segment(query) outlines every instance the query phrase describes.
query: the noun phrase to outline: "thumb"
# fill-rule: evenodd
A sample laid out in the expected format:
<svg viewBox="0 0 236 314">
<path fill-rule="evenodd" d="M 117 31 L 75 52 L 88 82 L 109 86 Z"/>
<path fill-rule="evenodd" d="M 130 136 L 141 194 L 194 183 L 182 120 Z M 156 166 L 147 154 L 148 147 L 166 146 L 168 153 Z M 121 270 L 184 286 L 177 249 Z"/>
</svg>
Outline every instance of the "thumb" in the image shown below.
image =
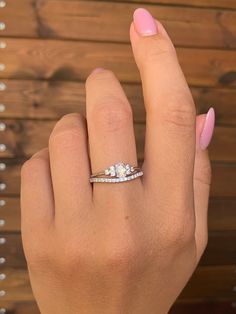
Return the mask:
<svg viewBox="0 0 236 314">
<path fill-rule="evenodd" d="M 206 246 L 208 237 L 208 227 L 207 222 L 208 206 L 210 189 L 211 179 L 211 166 L 207 148 L 211 141 L 214 129 L 215 121 L 215 113 L 213 108 L 210 108 L 207 114 L 197 116 L 196 125 L 196 149 L 194 171 L 194 198 L 196 221 L 196 230 L 195 235 L 197 246 L 199 260 Z"/>
</svg>

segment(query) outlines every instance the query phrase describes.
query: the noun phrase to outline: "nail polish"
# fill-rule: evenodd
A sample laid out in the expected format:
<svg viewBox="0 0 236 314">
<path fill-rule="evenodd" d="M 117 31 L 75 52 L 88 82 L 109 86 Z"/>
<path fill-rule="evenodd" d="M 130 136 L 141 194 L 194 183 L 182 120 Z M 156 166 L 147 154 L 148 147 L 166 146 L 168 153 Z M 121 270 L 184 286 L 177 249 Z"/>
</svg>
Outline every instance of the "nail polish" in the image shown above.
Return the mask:
<svg viewBox="0 0 236 314">
<path fill-rule="evenodd" d="M 142 36 L 151 36 L 157 34 L 157 27 L 155 19 L 152 16 L 146 9 L 142 8 L 137 8 L 139 9 L 136 9 L 133 15 L 133 19 L 135 28 L 138 33 Z"/>
<path fill-rule="evenodd" d="M 97 73 L 103 71 L 104 69 L 100 67 L 96 68 L 90 73 Z"/>
<path fill-rule="evenodd" d="M 213 134 L 215 123 L 215 113 L 214 108 L 210 108 L 206 116 L 205 124 L 204 125 L 200 138 L 200 148 L 203 150 L 205 150 L 209 145 L 211 141 Z"/>
</svg>

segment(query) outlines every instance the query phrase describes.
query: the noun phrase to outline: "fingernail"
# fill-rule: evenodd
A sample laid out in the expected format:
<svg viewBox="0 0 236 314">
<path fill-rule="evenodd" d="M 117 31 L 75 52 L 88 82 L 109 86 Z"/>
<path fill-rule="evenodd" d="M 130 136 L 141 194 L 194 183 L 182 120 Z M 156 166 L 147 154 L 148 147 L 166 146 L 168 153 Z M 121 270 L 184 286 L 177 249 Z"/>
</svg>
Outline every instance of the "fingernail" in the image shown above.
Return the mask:
<svg viewBox="0 0 236 314">
<path fill-rule="evenodd" d="M 90 73 L 95 73 L 103 71 L 104 69 L 100 67 L 96 68 Z"/>
<path fill-rule="evenodd" d="M 214 108 L 210 108 L 207 114 L 204 126 L 200 138 L 200 148 L 203 150 L 205 150 L 209 145 L 211 141 L 213 134 L 215 123 L 215 113 Z"/>
<path fill-rule="evenodd" d="M 152 16 L 146 9 L 142 8 L 137 8 L 139 9 L 136 9 L 133 15 L 133 19 L 135 28 L 138 33 L 143 36 L 151 36 L 157 34 L 157 27 L 156 22 Z"/>
</svg>

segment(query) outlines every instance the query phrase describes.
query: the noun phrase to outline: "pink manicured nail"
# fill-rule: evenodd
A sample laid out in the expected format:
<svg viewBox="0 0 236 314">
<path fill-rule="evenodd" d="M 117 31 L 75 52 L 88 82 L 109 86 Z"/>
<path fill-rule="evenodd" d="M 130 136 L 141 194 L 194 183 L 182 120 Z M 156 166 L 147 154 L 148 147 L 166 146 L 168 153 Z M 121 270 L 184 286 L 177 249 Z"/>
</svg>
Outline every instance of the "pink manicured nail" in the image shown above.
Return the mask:
<svg viewBox="0 0 236 314">
<path fill-rule="evenodd" d="M 207 114 L 203 130 L 200 137 L 200 146 L 202 150 L 205 150 L 209 145 L 211 141 L 214 129 L 215 123 L 215 112 L 213 108 L 210 108 Z"/>
<path fill-rule="evenodd" d="M 139 9 L 136 9 L 133 15 L 133 19 L 135 28 L 138 33 L 143 36 L 151 36 L 157 34 L 157 27 L 156 22 L 152 16 L 146 9 L 142 8 L 137 8 Z"/>
<path fill-rule="evenodd" d="M 90 73 L 95 73 L 103 71 L 104 69 L 100 67 L 96 68 Z"/>
</svg>

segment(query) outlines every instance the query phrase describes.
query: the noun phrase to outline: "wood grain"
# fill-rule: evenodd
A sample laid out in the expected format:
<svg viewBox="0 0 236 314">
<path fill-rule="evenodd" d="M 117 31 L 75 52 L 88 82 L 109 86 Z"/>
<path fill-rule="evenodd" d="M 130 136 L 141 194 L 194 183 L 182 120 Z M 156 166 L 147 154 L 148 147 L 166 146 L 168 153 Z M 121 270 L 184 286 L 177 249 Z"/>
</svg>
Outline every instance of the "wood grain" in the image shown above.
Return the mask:
<svg viewBox="0 0 236 314">
<path fill-rule="evenodd" d="M 235 213 L 236 209 L 236 199 L 226 198 L 218 199 L 220 198 L 210 198 L 209 205 L 209 231 L 236 231 L 236 217 Z M 20 201 L 18 197 L 11 197 L 1 196 L 0 199 L 5 201 L 5 206 L 0 206 L 0 217 L 6 221 L 6 223 L 1 229 L 2 232 L 20 232 Z"/>
<path fill-rule="evenodd" d="M 114 71 L 119 79 L 124 82 L 140 82 L 139 74 L 133 59 L 130 45 L 123 44 L 105 43 L 84 42 L 53 40 L 19 39 L 6 38 L 7 47 L 1 51 L 1 62 L 6 65 L 6 70 L 1 72 L 1 79 L 13 78 L 16 79 L 39 79 L 62 80 L 77 81 L 86 79 L 93 68 L 100 67 L 107 68 Z M 186 76 L 188 83 L 197 86 L 236 86 L 235 58 L 235 51 L 223 50 L 184 48 L 177 48 L 180 63 Z"/>
<path fill-rule="evenodd" d="M 6 29 L 2 32 L 2 36 L 16 37 L 45 38 L 53 38 L 83 40 L 109 41 L 116 42 L 129 42 L 129 29 L 133 13 L 137 5 L 129 2 L 123 3 L 118 2 L 90 1 L 46 0 L 36 4 L 31 0 L 24 0 L 19 2 L 12 0 L 8 0 L 8 4 L 4 11 L 0 11 L 0 19 L 5 21 L 7 25 Z M 151 11 L 153 15 L 159 19 L 165 26 L 174 42 L 177 46 L 223 48 L 236 48 L 236 42 L 236 11 L 224 11 L 217 9 L 203 9 L 173 6 L 156 6 L 144 4 L 144 7 Z M 114 18 L 114 12 L 116 12 L 116 18 Z M 95 29 L 99 31 L 94 32 Z"/>
<path fill-rule="evenodd" d="M 1 92 L 1 103 L 5 104 L 6 110 L 0 113 L 0 118 L 13 118 L 36 119 L 57 119 L 68 113 L 75 112 L 85 113 L 85 88 L 84 83 L 63 81 L 29 80 L 16 80 L 4 80 L 7 86 L 6 90 Z M 191 89 L 196 105 L 198 113 L 206 113 L 210 105 L 214 106 L 216 113 L 216 121 L 217 125 L 236 126 L 236 89 L 220 88 L 210 88 L 192 87 Z M 132 85 L 123 83 L 123 87 L 130 102 L 133 108 L 134 118 L 135 122 L 145 122 L 145 112 L 141 85 L 137 84 Z"/>
<path fill-rule="evenodd" d="M 190 0 L 192 1 L 186 0 L 146 0 L 145 3 L 151 3 L 157 5 L 161 4 L 176 5 L 181 5 L 202 7 L 214 7 L 228 9 L 236 9 L 236 4 L 234 0 Z M 142 3 L 143 5 L 144 0 L 124 0 L 121 2 L 129 2 Z M 113 0 L 113 2 L 118 2 L 121 0 Z"/>
<path fill-rule="evenodd" d="M 234 266 L 217 266 L 215 267 L 199 267 L 196 271 L 191 280 L 180 297 L 180 299 L 205 299 L 205 301 L 215 299 L 225 299 L 223 298 L 234 299 L 235 293 L 232 288 L 234 284 L 236 275 Z M 17 270 L 9 268 L 5 270 L 7 276 L 6 280 L 2 282 L 1 288 L 9 292 L 1 299 L 2 302 L 21 301 L 32 301 L 34 300 L 30 286 L 28 274 L 26 270 L 21 269 Z"/>
<path fill-rule="evenodd" d="M 0 131 L 0 143 L 4 143 L 7 147 L 6 151 L 0 153 L 0 158 L 7 157 L 26 157 L 31 155 L 48 145 L 48 138 L 56 122 L 57 121 L 43 121 L 39 120 L 35 121 L 27 120 L 10 120 L 6 119 L 4 122 L 6 126 L 5 131 Z M 211 158 L 212 161 L 219 161 L 236 162 L 236 128 L 232 127 L 216 127 L 214 137 L 210 148 Z M 137 123 L 134 127 L 136 136 L 138 155 L 139 159 L 143 159 L 143 153 L 145 130 L 145 125 Z M 222 151 L 221 147 L 225 147 Z"/>
</svg>

